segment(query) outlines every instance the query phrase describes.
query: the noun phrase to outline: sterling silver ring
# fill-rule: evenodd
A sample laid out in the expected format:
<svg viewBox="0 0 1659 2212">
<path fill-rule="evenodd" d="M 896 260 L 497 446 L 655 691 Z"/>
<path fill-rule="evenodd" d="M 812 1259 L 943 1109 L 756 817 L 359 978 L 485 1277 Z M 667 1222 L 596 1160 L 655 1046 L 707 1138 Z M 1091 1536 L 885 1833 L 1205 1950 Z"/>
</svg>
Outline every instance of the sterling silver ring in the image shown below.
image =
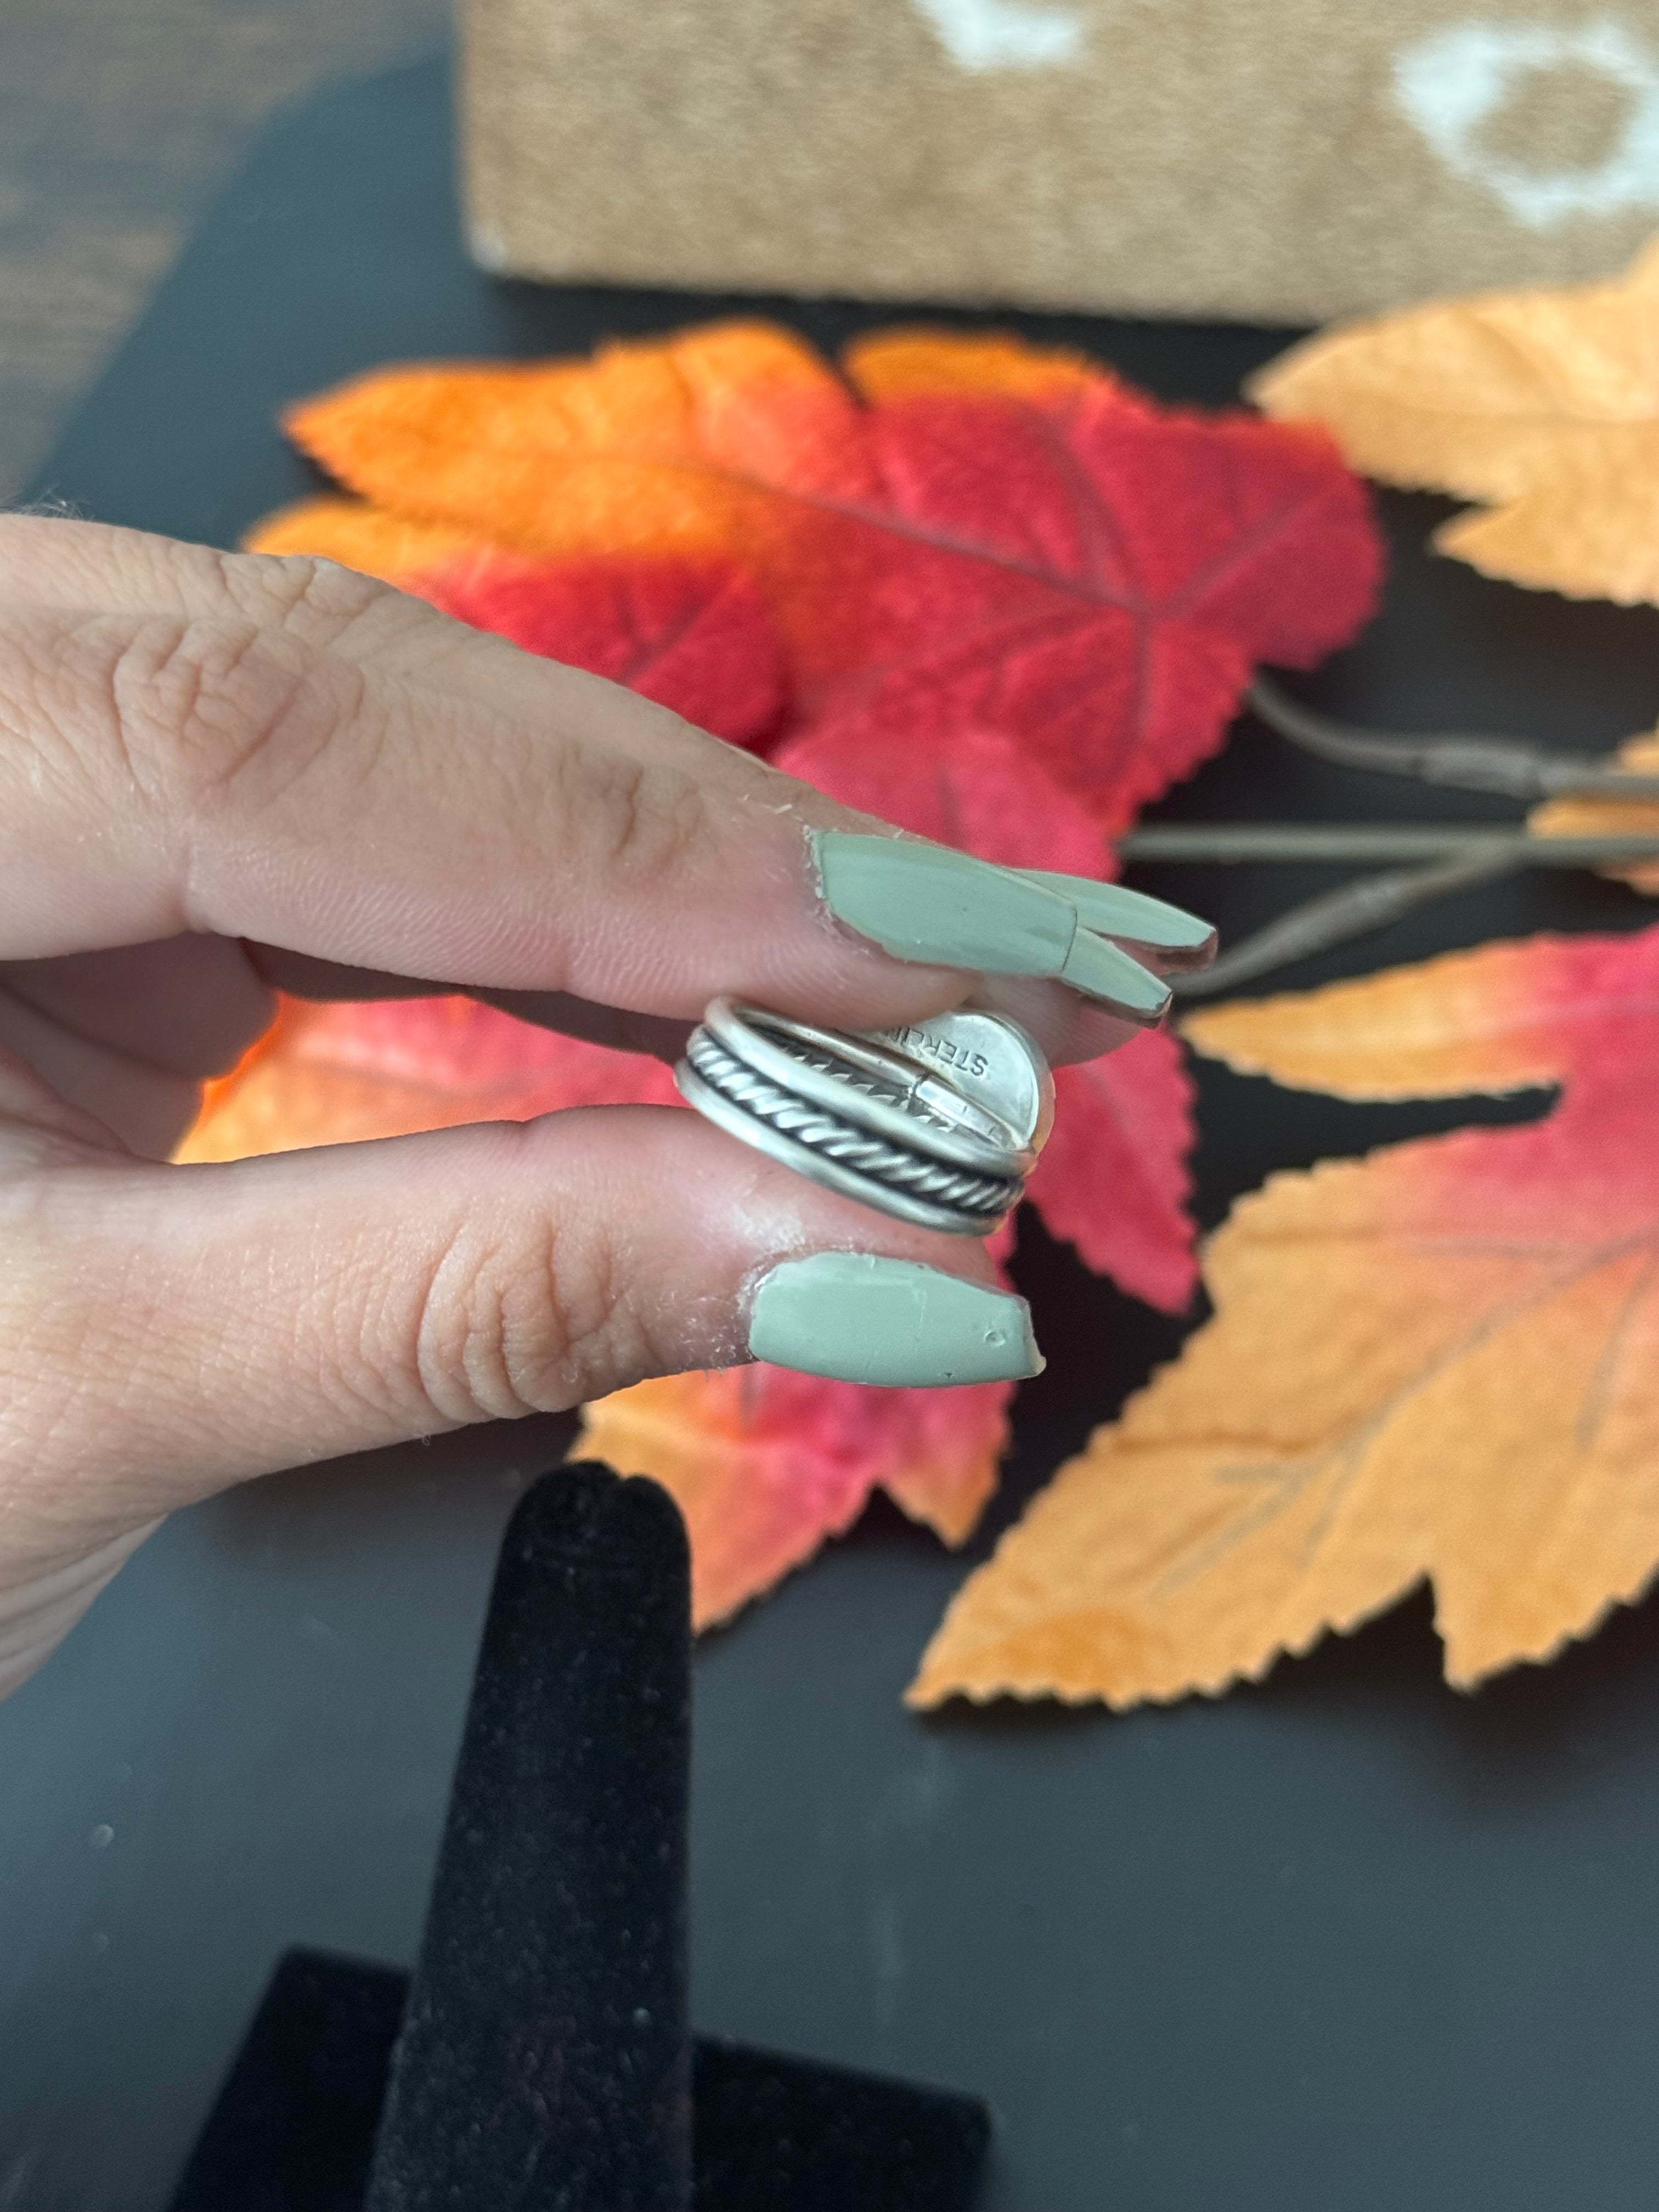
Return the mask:
<svg viewBox="0 0 1659 2212">
<path fill-rule="evenodd" d="M 806 1177 L 902 1220 L 951 1233 L 984 1237 L 1018 1201 L 1053 1121 L 1053 1080 L 1042 1054 L 1019 1025 L 994 1012 L 964 1007 L 920 1024 L 878 1032 L 851 1033 L 825 1029 L 720 997 L 709 1004 L 675 1072 L 681 1095 L 709 1121 Z"/>
</svg>

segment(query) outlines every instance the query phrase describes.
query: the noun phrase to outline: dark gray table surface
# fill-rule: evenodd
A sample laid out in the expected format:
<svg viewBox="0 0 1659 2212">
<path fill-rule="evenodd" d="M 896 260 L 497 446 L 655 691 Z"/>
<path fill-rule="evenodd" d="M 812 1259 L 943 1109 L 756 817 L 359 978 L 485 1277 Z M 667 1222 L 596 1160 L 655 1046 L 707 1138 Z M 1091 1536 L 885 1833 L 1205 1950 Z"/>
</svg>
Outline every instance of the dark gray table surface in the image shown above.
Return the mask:
<svg viewBox="0 0 1659 2212">
<path fill-rule="evenodd" d="M 698 1664 L 693 1904 L 695 2011 L 706 2029 L 984 2092 L 1000 2123 L 989 2212 L 1634 2212 L 1659 2200 L 1659 1606 L 1621 1613 L 1594 1644 L 1465 1699 L 1442 1686 L 1426 1598 L 1224 1700 L 1125 1716 L 1022 1707 L 907 1717 L 899 1694 L 963 1565 L 878 1503 L 847 1540 L 704 1648 Z M 177 1518 L 137 1558 L 45 1672 L 0 1711 L 0 2212 L 154 2212 L 161 2204 L 277 1954 L 298 1941 L 406 1963 L 413 1949 L 497 1534 L 525 1478 L 562 1455 L 568 1424 L 547 1419 L 279 1477 Z M 37 487 L 108 519 L 224 543 L 310 479 L 272 427 L 276 405 L 355 368 L 400 356 L 582 350 L 602 334 L 672 325 L 730 303 L 492 283 L 467 267 L 455 240 L 443 69 L 436 63 L 330 93 L 277 127 L 220 206 L 61 443 Z M 1522 595 L 1420 555 L 1433 502 L 1392 501 L 1396 562 L 1384 620 L 1322 679 L 1326 697 L 1406 726 L 1460 720 L 1601 747 L 1653 720 L 1659 701 L 1659 617 Z M 1124 1301 L 1032 1231 L 1019 1253 L 1052 1365 L 1022 1401 L 1015 1465 L 974 1558 L 1063 1455 L 1178 1342 L 1182 1328 Z M 1359 1110 L 1204 1071 L 1200 1204 L 1206 1221 L 1272 1168 L 1544 1103 Z M 1169 806 L 1189 813 L 1485 813 L 1483 802 L 1377 791 L 1249 730 Z M 1632 927 L 1644 910 L 1613 886 L 1562 879 L 1470 895 L 1293 981 L 1527 927 Z M 1279 335 L 1044 319 L 1025 327 L 1094 346 L 1163 393 L 1218 402 Z M 1286 872 L 1158 875 L 1237 931 L 1304 886 Z M 819 302 L 786 311 L 826 343 L 891 312 Z"/>
</svg>

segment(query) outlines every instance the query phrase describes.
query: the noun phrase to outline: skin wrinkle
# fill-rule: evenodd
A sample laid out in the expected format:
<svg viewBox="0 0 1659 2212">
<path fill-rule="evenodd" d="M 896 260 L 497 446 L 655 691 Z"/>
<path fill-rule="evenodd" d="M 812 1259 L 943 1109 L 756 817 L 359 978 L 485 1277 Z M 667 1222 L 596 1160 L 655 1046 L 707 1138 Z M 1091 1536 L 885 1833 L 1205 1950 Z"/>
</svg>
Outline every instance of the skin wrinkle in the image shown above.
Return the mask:
<svg viewBox="0 0 1659 2212">
<path fill-rule="evenodd" d="M 616 686 L 578 669 L 539 661 L 387 586 L 318 556 L 222 553 L 202 547 L 169 548 L 185 558 L 145 580 L 144 592 L 127 592 L 128 612 L 166 599 L 180 618 L 234 616 L 256 622 L 276 620 L 298 645 L 326 653 L 428 705 L 434 688 L 453 693 L 453 704 L 472 709 L 489 686 L 483 675 L 526 694 L 559 686 L 562 722 L 589 719 L 612 750 L 625 749 L 647 728 L 657 741 L 672 740 L 707 758 L 708 739 L 669 709 L 630 697 L 625 722 L 614 710 Z M 547 702 L 542 697 L 533 713 L 523 703 L 508 713 L 494 702 L 496 716 L 538 733 L 547 718 Z M 130 543 L 132 534 L 84 525 L 90 538 Z M 49 580 L 56 565 L 38 560 L 29 564 L 31 575 Z M 45 616 L 62 611 L 46 596 L 37 610 Z M 759 769 L 742 754 L 732 753 L 732 763 Z M 352 650 L 359 632 L 367 633 L 361 649 Z M 459 673 L 453 685 L 447 680 L 453 665 Z M 0 577 L 7 565 L 0 545 Z M 305 581 L 289 581 L 290 569 Z"/>
<path fill-rule="evenodd" d="M 564 805 L 555 810 L 561 843 L 584 855 L 608 847 L 622 890 L 636 879 L 644 887 L 665 870 L 673 871 L 708 823 L 708 799 L 696 784 L 677 769 L 646 767 L 605 756 L 597 747 L 555 744 L 534 766 L 544 791 L 550 777 L 563 775 L 568 794 Z M 451 758 L 467 760 L 467 774 L 455 776 L 475 788 L 489 774 L 489 763 L 463 742 L 447 749 Z M 575 928 L 567 932 L 566 945 L 574 951 L 602 937 L 604 916 L 594 912 L 586 939 Z M 529 795 L 507 788 L 501 801 L 502 819 L 522 818 Z M 521 941 L 530 925 L 503 917 L 495 943 L 508 946 Z M 563 988 L 567 979 L 551 957 L 542 958 L 543 988 Z M 451 849 L 447 873 L 465 875 L 460 851 Z"/>
<path fill-rule="evenodd" d="M 87 777 L 90 787 L 98 791 L 113 767 L 119 783 L 152 818 L 165 818 L 166 787 L 158 788 L 149 773 L 145 748 L 132 744 L 138 726 L 122 709 L 123 668 L 129 657 L 141 651 L 145 629 L 178 635 L 179 626 L 163 618 L 133 623 L 87 611 L 70 617 L 56 629 L 47 621 L 39 647 L 45 666 L 51 669 L 56 654 L 67 684 L 68 696 L 50 718 L 54 737 L 71 753 L 88 741 L 80 734 L 78 709 L 83 710 L 88 697 L 94 708 L 88 733 L 94 750 Z"/>
<path fill-rule="evenodd" d="M 560 1224 L 549 1223 L 507 1241 L 477 1277 L 485 1297 L 481 1314 L 473 1315 L 471 1342 L 487 1356 L 482 1376 L 492 1388 L 488 1397 L 473 1377 L 475 1402 L 506 1404 L 520 1412 L 551 1408 L 568 1388 L 577 1403 L 583 1391 L 575 1376 L 583 1365 L 580 1347 L 600 1336 L 616 1282 L 605 1261 L 603 1239 L 597 1249 L 573 1252 Z M 608 1363 L 595 1358 L 593 1368 L 605 1372 Z"/>
<path fill-rule="evenodd" d="M 258 1274 L 245 1270 L 241 1303 L 259 1314 L 292 1313 L 285 1358 L 294 1375 L 303 1376 L 346 1433 L 384 1430 L 411 1434 L 429 1432 L 434 1425 L 422 1393 L 410 1389 L 386 1347 L 397 1340 L 395 1331 L 377 1326 L 377 1297 L 384 1290 L 388 1303 L 405 1289 L 408 1272 L 391 1233 L 368 1233 L 358 1224 L 338 1224 L 332 1265 L 320 1264 L 312 1251 L 285 1270 L 273 1252 L 249 1255 Z M 232 1341 L 216 1346 L 216 1363 L 229 1380 L 227 1403 L 246 1402 L 255 1390 L 262 1391 L 266 1403 L 252 1410 L 275 1422 L 286 1419 L 286 1407 L 274 1402 L 274 1385 Z M 291 1454 L 297 1462 L 312 1462 L 331 1455 L 325 1442 L 297 1436 Z M 227 1446 L 240 1444 L 234 1421 L 226 1421 L 217 1433 Z"/>
<path fill-rule="evenodd" d="M 254 822 L 291 800 L 322 763 L 336 775 L 345 755 L 372 762 L 380 736 L 363 675 L 346 663 L 270 641 L 255 627 L 191 621 L 169 647 L 146 659 L 142 631 L 118 674 L 131 678 L 116 694 L 123 725 L 142 729 L 161 763 L 157 779 L 169 811 L 191 820 L 223 811 Z"/>
<path fill-rule="evenodd" d="M 269 1304 L 292 1306 L 295 1314 L 294 1357 L 297 1371 L 315 1374 L 332 1410 L 349 1420 L 426 1433 L 450 1425 L 438 1420 L 415 1368 L 411 1315 L 428 1291 L 430 1255 L 405 1249 L 394 1224 L 355 1215 L 336 1224 L 337 1248 L 331 1263 L 307 1254 L 300 1285 L 273 1276 Z"/>
<path fill-rule="evenodd" d="M 333 562 L 310 556 L 234 555 L 216 550 L 212 555 L 218 586 L 228 600 L 262 628 L 274 618 L 283 629 L 309 647 L 337 653 L 368 617 L 396 610 L 401 596 L 378 580 L 362 576 Z M 414 627 L 406 611 L 401 627 Z"/>
<path fill-rule="evenodd" d="M 501 1332 L 503 1373 L 521 1402 L 537 1410 L 562 1410 L 581 1402 L 619 1373 L 637 1379 L 656 1365 L 675 1364 L 659 1358 L 632 1318 L 629 1272 L 608 1227 L 599 1237 L 584 1239 L 573 1253 L 568 1237 L 549 1237 L 538 1255 L 538 1268 L 505 1277 Z M 551 1332 L 543 1316 L 555 1316 Z"/>
<path fill-rule="evenodd" d="M 707 824 L 701 800 L 692 797 L 684 830 L 675 826 L 671 815 L 686 803 L 690 782 L 628 758 L 608 761 L 579 742 L 559 744 L 550 750 L 549 765 L 559 782 L 561 820 L 570 826 L 570 841 L 598 856 L 605 878 L 628 889 L 676 870 L 696 844 L 696 831 Z"/>
<path fill-rule="evenodd" d="M 394 1373 L 408 1370 L 434 1415 L 449 1425 L 568 1408 L 589 1395 L 594 1380 L 629 1371 L 618 1340 L 637 1333 L 618 1328 L 628 1303 L 605 1236 L 579 1237 L 556 1220 L 501 1224 L 465 1218 L 445 1244 L 414 1299 L 404 1353 L 388 1347 Z M 536 1124 L 504 1126 L 503 1141 L 534 1146 Z"/>
<path fill-rule="evenodd" d="M 463 1278 L 449 1289 L 456 1339 L 449 1360 L 450 1372 L 465 1382 L 466 1395 L 460 1418 L 519 1417 L 562 1396 L 582 1328 L 593 1328 L 593 1318 L 581 1313 L 583 1260 L 558 1222 L 549 1222 L 536 1229 L 494 1232 L 481 1249 L 469 1249 L 477 1238 L 465 1231 L 453 1249 Z M 515 1288 L 521 1285 L 539 1311 L 544 1335 L 542 1361 L 529 1363 L 527 1344 L 515 1354 L 510 1316 Z"/>
</svg>

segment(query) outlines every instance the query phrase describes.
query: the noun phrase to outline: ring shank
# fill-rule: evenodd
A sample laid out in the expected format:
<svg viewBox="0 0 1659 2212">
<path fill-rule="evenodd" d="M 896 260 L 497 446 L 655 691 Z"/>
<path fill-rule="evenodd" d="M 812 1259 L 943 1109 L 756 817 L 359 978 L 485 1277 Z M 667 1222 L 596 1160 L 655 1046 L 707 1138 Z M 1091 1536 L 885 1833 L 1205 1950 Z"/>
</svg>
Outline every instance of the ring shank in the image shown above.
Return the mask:
<svg viewBox="0 0 1659 2212">
<path fill-rule="evenodd" d="M 951 1234 L 985 1237 L 1018 1201 L 1036 1153 L 981 1103 L 961 1095 L 938 1070 L 901 1054 L 885 1039 L 830 1030 L 726 1000 L 713 1001 L 674 1073 L 683 1097 L 716 1126 L 811 1180 L 906 1222 Z M 997 1022 L 1030 1063 L 1030 1080 L 1047 1085 L 1047 1070 L 1023 1031 Z"/>
</svg>

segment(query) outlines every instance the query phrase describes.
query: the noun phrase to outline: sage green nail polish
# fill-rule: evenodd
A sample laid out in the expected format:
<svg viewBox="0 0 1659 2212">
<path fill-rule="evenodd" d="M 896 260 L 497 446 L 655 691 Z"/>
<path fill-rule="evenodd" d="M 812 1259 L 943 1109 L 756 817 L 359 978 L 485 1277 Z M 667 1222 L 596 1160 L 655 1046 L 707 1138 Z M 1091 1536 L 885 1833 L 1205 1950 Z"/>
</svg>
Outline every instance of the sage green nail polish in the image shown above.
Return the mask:
<svg viewBox="0 0 1659 2212">
<path fill-rule="evenodd" d="M 922 1265 L 868 1254 L 824 1252 L 780 1264 L 763 1279 L 754 1297 L 748 1346 L 756 1358 L 793 1370 L 848 1382 L 885 1386 L 927 1387 L 1030 1377 L 1043 1370 L 1024 1298 L 988 1289 Z"/>
<path fill-rule="evenodd" d="M 1019 874 L 945 848 L 904 839 L 834 831 L 817 833 L 813 842 L 825 902 L 839 921 L 900 959 L 999 974 L 1049 976 L 1060 974 L 1077 930 L 1076 913 L 1068 898 Z"/>
<path fill-rule="evenodd" d="M 1102 933 L 1169 951 L 1194 951 L 1207 948 L 1215 936 L 1213 927 L 1206 920 L 1175 905 L 1118 884 L 1044 871 L 1026 871 L 1027 878 L 1071 901 L 1085 927 Z"/>
<path fill-rule="evenodd" d="M 1154 1021 L 1166 1011 L 1172 997 L 1169 985 L 1109 939 L 1080 927 L 1060 974 L 1064 981 L 1083 994 L 1118 1008 L 1133 1018 Z"/>
</svg>

